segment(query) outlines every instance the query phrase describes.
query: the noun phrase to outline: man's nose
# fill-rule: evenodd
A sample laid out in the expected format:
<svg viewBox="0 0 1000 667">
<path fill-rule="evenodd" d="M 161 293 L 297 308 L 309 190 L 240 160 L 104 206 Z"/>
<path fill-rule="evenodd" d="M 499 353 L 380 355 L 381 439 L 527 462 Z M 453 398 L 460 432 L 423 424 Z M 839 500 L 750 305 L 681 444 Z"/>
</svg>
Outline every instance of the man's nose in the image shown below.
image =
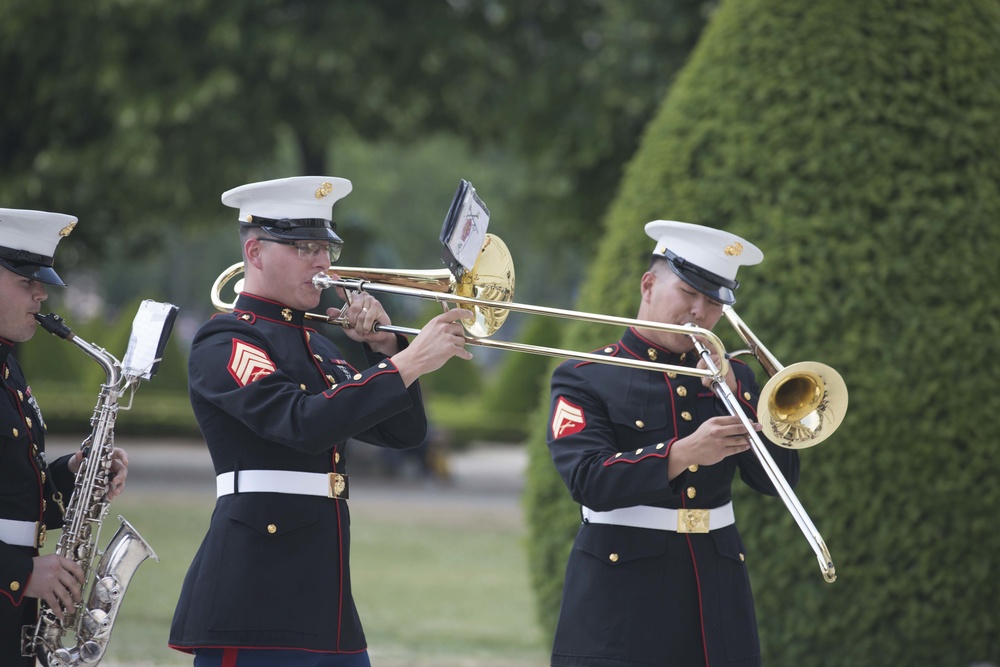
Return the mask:
<svg viewBox="0 0 1000 667">
<path fill-rule="evenodd" d="M 324 272 L 328 270 L 330 266 L 329 261 L 329 256 L 325 253 L 317 253 L 314 260 L 313 265 L 317 272 Z"/>
<path fill-rule="evenodd" d="M 691 315 L 700 321 L 706 312 L 707 308 L 707 300 L 704 296 L 700 296 L 692 301 L 691 308 Z"/>
</svg>

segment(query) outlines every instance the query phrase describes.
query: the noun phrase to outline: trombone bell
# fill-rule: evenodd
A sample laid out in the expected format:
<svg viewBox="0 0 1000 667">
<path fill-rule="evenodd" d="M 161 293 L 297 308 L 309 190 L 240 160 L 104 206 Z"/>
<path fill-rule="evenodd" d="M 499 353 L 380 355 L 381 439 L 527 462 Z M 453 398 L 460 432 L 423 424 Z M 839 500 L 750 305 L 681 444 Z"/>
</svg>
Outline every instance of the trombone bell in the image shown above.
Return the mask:
<svg viewBox="0 0 1000 667">
<path fill-rule="evenodd" d="M 838 372 L 824 364 L 806 361 L 793 364 L 777 372 L 762 389 L 758 404 L 758 416 L 766 436 L 774 443 L 787 448 L 802 449 L 817 445 L 831 435 L 839 426 L 847 409 L 848 399 L 846 385 Z"/>
<path fill-rule="evenodd" d="M 473 267 L 457 279 L 446 269 L 434 271 L 413 271 L 332 266 L 325 275 L 321 273 L 313 280 L 317 287 L 325 288 L 336 283 L 328 279 L 331 274 L 336 274 L 342 280 L 357 280 L 365 283 L 454 295 L 458 297 L 476 299 L 496 303 L 497 307 L 480 304 L 466 304 L 460 299 L 437 298 L 440 302 L 451 301 L 474 312 L 474 317 L 462 321 L 463 326 L 471 336 L 479 338 L 489 337 L 501 327 L 510 312 L 501 306 L 513 300 L 515 277 L 513 261 L 506 245 L 500 238 L 487 233 Z"/>
<path fill-rule="evenodd" d="M 454 288 L 454 294 L 461 297 L 468 297 L 495 302 L 499 304 L 510 303 L 513 298 L 515 279 L 513 261 L 506 245 L 498 236 L 487 234 L 472 270 L 465 272 Z M 502 326 L 510 311 L 501 307 L 486 307 L 474 304 L 471 308 L 475 314 L 474 322 L 462 321 L 466 329 L 473 337 L 489 337 Z"/>
<path fill-rule="evenodd" d="M 515 276 L 513 261 L 506 245 L 500 238 L 492 234 L 487 234 L 473 267 L 456 280 L 449 270 L 411 271 L 384 269 L 332 266 L 327 272 L 319 274 L 312 280 L 319 290 L 338 284 L 329 276 L 336 273 L 342 281 L 357 281 L 357 290 L 370 283 L 380 291 L 387 293 L 404 293 L 408 290 L 415 291 L 411 295 L 429 298 L 442 294 L 455 295 L 459 299 L 435 298 L 441 302 L 452 301 L 473 311 L 474 317 L 461 321 L 467 332 L 475 338 L 488 338 L 501 327 L 510 311 L 502 306 L 511 302 L 514 294 Z M 211 289 L 212 304 L 219 311 L 232 312 L 236 301 L 225 301 L 222 296 L 223 289 L 238 276 L 244 273 L 244 264 L 240 262 L 229 267 L 218 276 Z M 243 291 L 243 279 L 239 278 L 231 287 L 236 297 Z M 307 318 L 330 322 L 325 315 L 306 313 Z M 464 304 L 462 298 L 477 300 L 481 302 Z"/>
</svg>

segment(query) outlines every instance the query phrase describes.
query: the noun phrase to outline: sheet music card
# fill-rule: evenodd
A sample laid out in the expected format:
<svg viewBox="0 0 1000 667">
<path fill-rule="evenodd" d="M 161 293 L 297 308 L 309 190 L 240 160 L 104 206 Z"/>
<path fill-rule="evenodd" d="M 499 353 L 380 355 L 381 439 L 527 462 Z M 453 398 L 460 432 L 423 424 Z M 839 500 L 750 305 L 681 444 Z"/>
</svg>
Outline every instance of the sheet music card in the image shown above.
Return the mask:
<svg viewBox="0 0 1000 667">
<path fill-rule="evenodd" d="M 443 245 L 442 259 L 456 278 L 460 278 L 465 272 L 473 268 L 485 239 L 489 222 L 490 213 L 470 182 L 462 180 L 452 202 L 442 228 L 440 239 Z"/>
<path fill-rule="evenodd" d="M 166 346 L 178 309 L 176 305 L 148 300 L 143 300 L 135 317 L 128 346 L 123 362 L 124 374 L 149 380 L 156 372 Z"/>
</svg>

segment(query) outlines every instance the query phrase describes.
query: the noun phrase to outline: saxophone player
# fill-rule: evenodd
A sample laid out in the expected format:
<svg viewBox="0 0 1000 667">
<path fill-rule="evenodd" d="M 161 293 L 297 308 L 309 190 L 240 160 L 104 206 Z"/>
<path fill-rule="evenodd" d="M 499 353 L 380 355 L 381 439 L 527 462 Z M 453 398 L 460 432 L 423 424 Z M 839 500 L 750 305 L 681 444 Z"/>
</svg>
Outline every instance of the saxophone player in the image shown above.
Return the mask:
<svg viewBox="0 0 1000 667">
<path fill-rule="evenodd" d="M 44 423 L 40 408 L 12 352 L 15 344 L 27 341 L 34 335 L 37 323 L 34 317 L 47 297 L 47 285 L 66 286 L 53 268 L 53 256 L 58 242 L 74 228 L 77 218 L 65 214 L 0 208 L 0 383 L 4 396 L 0 400 L 0 665 L 33 667 L 35 657 L 21 657 L 21 627 L 37 623 L 38 599 L 44 600 L 62 621 L 64 610 L 81 600 L 82 568 L 74 561 L 54 554 L 38 555 L 46 530 L 62 526 L 62 517 L 58 500 L 68 502 L 82 458 L 81 451 L 47 463 L 44 454 Z M 113 461 L 110 499 L 122 491 L 127 473 L 127 454 L 116 448 Z"/>
</svg>

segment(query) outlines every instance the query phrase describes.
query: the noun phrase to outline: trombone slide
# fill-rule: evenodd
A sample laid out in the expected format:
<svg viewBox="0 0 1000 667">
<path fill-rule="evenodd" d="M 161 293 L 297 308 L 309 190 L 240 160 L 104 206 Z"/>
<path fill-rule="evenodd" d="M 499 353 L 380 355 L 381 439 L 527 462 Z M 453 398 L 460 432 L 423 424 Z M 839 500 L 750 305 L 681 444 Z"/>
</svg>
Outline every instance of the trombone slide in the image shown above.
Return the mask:
<svg viewBox="0 0 1000 667">
<path fill-rule="evenodd" d="M 824 579 L 830 584 L 836 580 L 835 568 L 825 542 L 792 490 L 766 447 L 757 434 L 754 426 L 739 406 L 739 402 L 725 381 L 725 374 L 719 371 L 714 362 L 710 352 L 696 337 L 692 336 L 696 349 L 712 374 L 712 386 L 715 393 L 723 402 L 731 415 L 739 418 L 749 436 L 751 447 L 776 490 L 815 553 Z"/>
</svg>

